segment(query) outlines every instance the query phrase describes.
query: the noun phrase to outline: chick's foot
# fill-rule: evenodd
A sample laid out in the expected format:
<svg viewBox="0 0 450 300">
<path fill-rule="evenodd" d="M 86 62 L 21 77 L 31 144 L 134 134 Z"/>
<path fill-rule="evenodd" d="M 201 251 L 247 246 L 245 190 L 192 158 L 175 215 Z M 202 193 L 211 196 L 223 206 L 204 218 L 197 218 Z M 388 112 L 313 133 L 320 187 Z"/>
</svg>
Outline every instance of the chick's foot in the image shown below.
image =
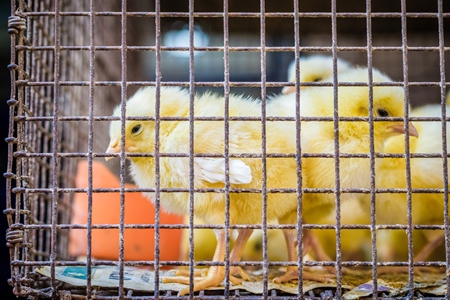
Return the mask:
<svg viewBox="0 0 450 300">
<path fill-rule="evenodd" d="M 238 229 L 238 236 L 237 238 L 231 254 L 230 257 L 230 261 L 233 262 L 239 262 L 242 256 L 243 251 L 247 242 L 253 231 L 253 229 Z M 239 266 L 232 266 L 230 269 L 230 275 L 232 275 L 239 274 L 242 279 L 246 281 L 250 281 L 250 276 Z"/>
<path fill-rule="evenodd" d="M 194 277 L 194 292 L 206 289 L 212 287 L 218 287 L 224 278 L 224 267 L 220 266 L 213 266 L 209 268 L 206 277 Z M 179 283 L 189 285 L 190 283 L 190 278 L 185 276 L 174 276 L 172 277 L 166 277 L 162 279 L 162 283 Z M 190 289 L 187 287 L 179 292 L 180 297 L 181 296 L 189 293 Z M 231 276 L 230 275 L 230 279 L 233 283 Z"/>
<path fill-rule="evenodd" d="M 298 280 L 298 268 L 294 266 L 289 266 L 285 274 L 281 276 L 274 278 L 273 282 L 276 283 L 280 284 L 281 283 L 285 283 L 292 280 Z M 318 274 L 310 272 L 306 272 L 304 271 L 302 275 L 303 279 L 304 280 L 308 280 L 320 282 L 334 282 L 333 278 L 336 276 L 332 274 Z"/>
<path fill-rule="evenodd" d="M 208 270 L 206 277 L 195 277 L 194 273 L 194 292 L 206 289 L 212 287 L 218 287 L 225 277 L 225 266 L 211 266 Z M 225 231 L 220 229 L 214 229 L 217 241 L 216 250 L 212 261 L 219 262 L 223 262 L 225 254 Z M 251 231 L 245 230 L 241 230 L 236 243 L 239 247 L 233 249 L 230 260 L 233 262 L 239 261 L 240 255 L 242 250 L 241 247 L 245 246 L 245 241 L 251 233 Z M 240 284 L 240 280 L 232 275 L 235 273 L 239 273 L 243 279 L 250 278 L 240 267 L 231 267 L 229 279 L 234 285 Z M 162 283 L 179 283 L 189 285 L 190 283 L 190 277 L 184 276 L 173 276 L 171 277 L 166 277 L 162 279 Z M 180 296 L 189 293 L 190 288 L 188 287 L 179 292 Z M 193 272 L 202 275 L 203 270 L 198 270 L 201 272 Z M 180 270 L 179 274 L 184 273 L 184 270 Z"/>
<path fill-rule="evenodd" d="M 242 269 L 242 267 L 238 266 L 232 266 L 234 267 L 230 267 L 230 278 L 234 278 L 230 279 L 233 283 L 238 282 L 238 284 L 240 283 L 238 278 L 237 278 L 232 275 L 238 275 L 245 281 L 250 281 L 251 279 L 247 272 Z M 204 268 L 200 269 L 195 269 L 194 272 L 194 277 L 206 277 L 208 273 L 208 269 L 207 268 Z M 188 269 L 180 269 L 175 271 L 175 276 L 180 276 L 189 277 L 190 273 Z"/>
<path fill-rule="evenodd" d="M 194 277 L 203 277 L 207 276 L 208 272 L 208 269 L 206 268 L 202 268 L 204 269 L 195 269 L 194 272 Z M 189 277 L 190 275 L 190 271 L 187 269 L 180 269 L 175 272 L 175 276 L 182 276 Z"/>
<path fill-rule="evenodd" d="M 243 268 L 239 266 L 235 266 L 230 268 L 230 281 L 231 279 L 231 274 L 235 275 L 238 274 L 239 274 L 241 278 L 245 281 L 250 281 L 251 279 L 249 275 L 242 269 Z M 240 280 L 238 279 L 234 277 L 235 279 Z M 232 282 L 234 283 L 233 280 Z"/>
</svg>

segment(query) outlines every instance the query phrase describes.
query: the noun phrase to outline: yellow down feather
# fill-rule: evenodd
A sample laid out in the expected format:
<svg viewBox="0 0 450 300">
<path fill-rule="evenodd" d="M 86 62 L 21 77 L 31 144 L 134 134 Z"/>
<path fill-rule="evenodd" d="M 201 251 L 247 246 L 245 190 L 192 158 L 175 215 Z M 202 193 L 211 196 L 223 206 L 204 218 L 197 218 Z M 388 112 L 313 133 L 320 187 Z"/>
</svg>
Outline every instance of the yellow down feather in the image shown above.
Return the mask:
<svg viewBox="0 0 450 300">
<path fill-rule="evenodd" d="M 412 193 L 412 225 L 444 225 L 444 197 L 442 193 Z M 412 189 L 443 189 L 445 184 L 443 180 L 443 165 L 442 158 L 410 158 L 411 185 Z M 418 121 L 414 123 L 420 136 L 416 139 L 409 139 L 410 154 L 442 154 L 442 123 L 433 121 Z M 379 193 L 377 197 L 377 224 L 407 224 L 407 198 L 406 193 Z M 376 183 L 378 188 L 397 188 L 406 189 L 406 158 L 378 158 L 377 163 L 377 170 Z M 408 253 L 406 232 L 402 230 L 386 230 L 380 236 L 379 248 L 382 260 L 407 260 Z M 414 253 L 418 254 L 426 245 L 444 234 L 439 230 L 413 230 L 413 241 Z M 411 117 L 441 117 L 441 105 L 434 104 L 417 108 L 411 111 Z M 393 137 L 387 141 L 384 153 L 405 154 L 405 142 L 403 137 Z M 436 257 L 442 260 L 446 259 L 442 253 Z M 450 113 L 449 106 L 446 113 Z M 450 128 L 447 124 L 447 132 Z M 450 142 L 447 137 L 447 144 Z"/>
</svg>

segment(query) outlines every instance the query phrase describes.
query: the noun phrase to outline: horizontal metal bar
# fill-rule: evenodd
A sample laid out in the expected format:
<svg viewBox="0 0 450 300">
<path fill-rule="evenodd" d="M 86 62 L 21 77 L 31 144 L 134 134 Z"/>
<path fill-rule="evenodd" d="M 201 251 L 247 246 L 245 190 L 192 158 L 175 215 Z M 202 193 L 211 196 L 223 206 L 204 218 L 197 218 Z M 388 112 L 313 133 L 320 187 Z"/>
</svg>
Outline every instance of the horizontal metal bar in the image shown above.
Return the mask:
<svg viewBox="0 0 450 300">
<path fill-rule="evenodd" d="M 37 267 L 50 266 L 51 262 L 49 261 L 41 261 L 37 262 L 16 260 L 11 262 L 11 266 L 30 266 Z M 154 266 L 154 261 L 148 260 L 150 261 L 124 261 L 122 265 L 130 267 L 149 266 Z M 59 260 L 54 262 L 56 266 L 86 266 L 86 263 L 82 261 L 71 261 Z M 302 263 L 306 266 L 335 266 L 335 261 L 306 261 Z M 238 262 L 228 262 L 232 266 L 260 266 L 265 262 L 257 261 L 242 261 Z M 372 266 L 372 262 L 368 261 L 343 261 L 341 266 Z M 189 266 L 189 262 L 185 261 L 166 261 L 160 260 L 160 266 Z M 91 264 L 93 266 L 118 266 L 118 261 L 93 260 Z M 226 262 L 202 261 L 195 261 L 193 266 L 223 266 Z M 266 263 L 270 266 L 286 267 L 287 266 L 295 266 L 299 264 L 295 261 L 289 262 L 290 261 L 276 262 L 271 261 Z M 445 262 L 433 262 L 414 262 L 414 266 L 422 266 L 445 267 Z M 408 262 L 377 262 L 377 266 L 409 266 Z"/>
<path fill-rule="evenodd" d="M 208 18 L 223 18 L 223 12 L 194 12 L 191 14 L 188 12 L 160 12 L 158 17 L 183 17 L 187 18 L 192 15 L 192 16 L 197 18 L 201 17 Z M 300 12 L 296 14 L 301 18 L 330 18 L 334 15 L 330 12 Z M 228 12 L 227 15 L 230 18 L 261 18 L 261 13 L 257 12 Z M 409 18 L 437 18 L 439 17 L 438 13 L 424 12 L 408 12 L 404 15 Z M 372 12 L 369 17 L 376 18 L 402 18 L 402 13 L 398 12 Z M 362 12 L 337 12 L 335 17 L 342 18 L 367 18 L 369 14 Z M 294 13 L 290 12 L 267 12 L 263 14 L 267 18 L 294 18 Z M 154 17 L 156 16 L 155 12 L 126 12 L 126 17 Z M 49 11 L 44 12 L 21 12 L 25 16 L 33 17 L 40 16 L 54 16 L 56 12 Z M 60 12 L 60 16 L 80 16 L 91 17 L 91 12 L 69 12 Z M 94 16 L 113 16 L 118 17 L 122 16 L 122 12 L 95 12 Z M 442 13 L 443 17 L 446 18 L 450 17 L 450 13 Z"/>
<path fill-rule="evenodd" d="M 337 226 L 330 224 L 302 224 L 302 229 L 336 230 Z M 408 225 L 394 224 L 377 224 L 375 227 L 376 230 L 404 230 L 408 228 Z M 339 228 L 349 230 L 370 230 L 372 225 L 357 224 L 342 224 Z M 56 224 L 56 229 L 65 229 L 84 230 L 88 228 L 86 224 Z M 262 230 L 262 224 L 230 224 L 229 229 L 258 229 Z M 51 229 L 51 224 L 22 224 L 20 227 L 24 229 L 47 230 Z M 416 230 L 445 230 L 445 225 L 413 225 L 412 228 Z M 157 226 L 153 224 L 124 224 L 124 229 L 153 229 Z M 189 224 L 159 224 L 158 228 L 165 229 L 188 229 L 190 228 Z M 203 224 L 194 224 L 192 228 L 195 229 L 226 229 L 227 227 L 223 225 Z M 99 230 L 112 229 L 119 229 L 120 224 L 92 224 L 90 228 Z M 293 224 L 267 224 L 267 229 L 297 229 L 297 226 Z"/>
<path fill-rule="evenodd" d="M 51 193 L 55 189 L 45 188 L 13 188 L 12 193 Z M 194 188 L 191 192 L 198 193 L 225 193 L 227 189 L 219 188 Z M 335 193 L 335 189 L 331 188 L 305 188 L 301 190 L 304 193 Z M 227 191 L 231 193 L 261 193 L 261 189 L 253 188 L 231 188 Z M 57 188 L 55 192 L 60 193 L 87 193 L 88 189 L 78 188 Z M 366 188 L 342 188 L 339 193 L 361 193 L 366 194 L 370 193 L 370 189 Z M 188 193 L 192 190 L 188 188 L 160 188 L 159 191 L 163 193 Z M 123 188 L 124 192 L 147 193 L 155 193 L 155 188 Z M 411 193 L 443 193 L 444 189 L 435 188 L 419 189 L 412 188 Z M 376 189 L 375 193 L 406 193 L 409 189 L 395 188 L 391 188 L 387 189 Z M 93 188 L 92 193 L 118 193 L 122 190 L 119 188 Z M 278 189 L 268 188 L 266 193 L 296 193 L 296 189 L 290 188 L 280 188 Z"/>
<path fill-rule="evenodd" d="M 49 158 L 53 157 L 53 153 L 40 153 L 18 152 L 14 152 L 13 156 L 17 158 L 41 158 L 45 157 Z M 66 153 L 59 152 L 56 157 L 67 158 L 85 158 L 88 154 L 84 152 L 64 152 Z M 441 158 L 443 157 L 442 153 L 412 153 L 408 156 L 411 158 Z M 251 153 L 231 153 L 226 157 L 233 158 L 261 158 L 263 154 Z M 333 158 L 335 157 L 334 153 L 302 153 L 301 157 L 308 158 Z M 404 158 L 407 156 L 403 153 L 375 153 L 375 157 L 380 158 Z M 365 153 L 340 153 L 339 158 L 370 158 L 369 154 Z M 297 156 L 292 153 L 267 153 L 265 157 L 272 158 L 294 158 Z M 221 158 L 225 158 L 225 154 L 215 153 L 194 153 L 193 156 L 196 157 Z M 110 158 L 119 157 L 119 154 L 112 154 L 101 152 L 93 152 L 91 156 L 98 158 Z M 185 153 L 161 153 L 158 157 L 189 157 L 189 154 Z M 155 153 L 126 153 L 126 157 L 154 157 Z M 445 156 L 450 158 L 450 153 Z"/>
<path fill-rule="evenodd" d="M 19 116 L 16 116 L 14 120 L 18 122 L 44 121 L 48 121 L 50 122 L 54 120 L 52 116 L 30 116 L 23 115 Z M 305 116 L 300 118 L 300 121 L 304 122 L 325 121 L 333 122 L 335 117 L 325 117 Z M 409 117 L 407 120 L 417 122 L 442 122 L 442 117 Z M 229 121 L 262 121 L 262 117 L 242 116 L 233 116 L 226 119 Z M 57 121 L 88 121 L 90 120 L 89 116 L 60 116 Z M 225 121 L 224 117 L 213 116 L 209 117 L 201 116 L 193 116 L 193 121 Z M 295 117 L 273 116 L 267 116 L 263 119 L 267 121 L 295 121 Z M 339 121 L 344 121 L 349 122 L 354 121 L 361 122 L 359 121 L 369 122 L 369 117 L 339 117 Z M 99 116 L 97 117 L 92 117 L 92 120 L 97 121 L 119 121 L 122 119 L 117 116 Z M 159 121 L 189 121 L 189 117 L 177 116 L 170 117 L 160 117 Z M 404 118 L 400 117 L 377 117 L 373 116 L 372 121 L 404 121 Z M 139 117 L 131 116 L 124 119 L 127 120 L 156 121 L 155 116 L 141 116 Z M 445 121 L 450 122 L 450 117 L 446 117 Z"/>
<path fill-rule="evenodd" d="M 18 86 L 53 86 L 55 82 L 49 81 L 33 81 L 23 80 L 21 81 L 16 81 Z M 230 87 L 261 87 L 261 82 L 256 82 L 229 81 Z M 214 82 L 202 82 L 198 81 L 193 84 L 198 87 L 223 87 L 224 82 L 220 81 Z M 436 87 L 440 87 L 441 83 L 439 82 L 408 82 L 408 86 Z M 89 81 L 60 81 L 59 86 L 89 86 Z M 151 81 L 128 81 L 126 86 L 155 86 L 155 82 Z M 161 86 L 173 86 L 188 87 L 190 82 L 179 81 L 175 81 L 171 82 L 161 82 Z M 299 86 L 333 86 L 332 82 L 305 82 L 301 82 Z M 404 82 L 373 82 L 372 86 L 397 86 L 404 87 Z M 293 86 L 296 84 L 292 82 L 267 82 L 266 87 L 276 87 Z M 96 81 L 94 86 L 120 86 L 121 82 L 119 81 Z M 363 82 L 339 82 L 337 86 L 348 86 L 352 87 L 359 86 L 368 86 L 368 84 Z M 446 82 L 445 85 L 450 87 L 450 82 Z"/>
<path fill-rule="evenodd" d="M 126 49 L 132 51 L 166 51 L 170 52 L 175 51 L 190 51 L 189 47 L 182 47 L 162 46 L 157 49 L 155 46 L 127 46 Z M 18 51 L 53 51 L 55 46 L 18 45 L 14 47 Z M 262 48 L 257 46 L 232 46 L 227 48 L 227 51 L 232 52 L 260 52 Z M 330 55 L 333 47 L 321 46 L 300 46 L 298 51 L 305 52 L 330 52 Z M 409 46 L 406 48 L 410 51 L 419 52 L 436 52 L 440 51 L 440 47 L 426 46 Z M 339 52 L 364 52 L 368 51 L 366 46 L 341 46 L 335 48 Z M 295 48 L 291 46 L 268 46 L 263 48 L 267 52 L 294 52 Z M 403 47 L 397 46 L 372 46 L 372 52 L 382 51 L 393 52 L 401 52 Z M 205 52 L 223 52 L 225 47 L 217 46 L 197 47 L 193 47 L 194 51 Z M 60 51 L 90 51 L 91 47 L 89 46 L 61 46 Z M 121 51 L 121 46 L 96 46 L 91 48 L 96 51 Z M 450 47 L 445 47 L 445 51 L 450 51 Z"/>
</svg>

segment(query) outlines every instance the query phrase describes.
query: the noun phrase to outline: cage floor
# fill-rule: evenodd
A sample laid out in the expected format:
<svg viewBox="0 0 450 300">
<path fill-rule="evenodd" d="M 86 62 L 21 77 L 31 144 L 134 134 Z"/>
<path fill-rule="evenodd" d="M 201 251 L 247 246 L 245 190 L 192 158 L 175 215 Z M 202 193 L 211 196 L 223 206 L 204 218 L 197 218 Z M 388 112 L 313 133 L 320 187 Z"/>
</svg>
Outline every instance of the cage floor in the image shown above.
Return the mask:
<svg viewBox="0 0 450 300">
<path fill-rule="evenodd" d="M 180 284 L 168 284 L 160 282 L 162 277 L 173 275 L 173 270 L 160 272 L 159 287 L 154 287 L 155 277 L 154 272 L 142 269 L 125 267 L 124 272 L 124 289 L 136 295 L 153 295 L 156 289 L 161 295 L 174 296 L 187 286 Z M 347 270 L 342 278 L 342 299 L 364 299 L 371 296 L 374 290 L 371 270 Z M 414 294 L 419 297 L 436 297 L 445 296 L 447 289 L 444 274 L 437 269 L 430 269 L 434 272 L 422 272 L 414 277 Z M 400 273 L 391 273 L 378 276 L 377 285 L 378 296 L 383 298 L 404 297 L 408 296 L 411 291 L 408 287 L 408 275 Z M 105 296 L 110 292 L 118 289 L 119 273 L 117 267 L 93 267 L 91 284 L 95 292 Z M 56 279 L 63 282 L 64 289 L 81 292 L 86 286 L 87 273 L 85 267 L 56 267 Z M 241 297 L 253 297 L 264 294 L 263 270 L 249 272 L 252 281 L 244 281 L 239 285 L 229 285 L 229 294 Z M 288 297 L 299 294 L 298 282 L 293 282 L 282 284 L 276 284 L 272 282 L 273 278 L 283 274 L 283 269 L 270 268 L 268 274 L 267 288 L 268 296 L 283 296 Z M 311 299 L 326 299 L 336 297 L 336 283 L 320 283 L 305 280 L 302 287 L 304 295 Z M 224 295 L 226 287 L 222 286 L 195 293 L 197 295 L 211 296 Z M 37 270 L 44 276 L 50 276 L 50 267 L 43 267 Z"/>
</svg>

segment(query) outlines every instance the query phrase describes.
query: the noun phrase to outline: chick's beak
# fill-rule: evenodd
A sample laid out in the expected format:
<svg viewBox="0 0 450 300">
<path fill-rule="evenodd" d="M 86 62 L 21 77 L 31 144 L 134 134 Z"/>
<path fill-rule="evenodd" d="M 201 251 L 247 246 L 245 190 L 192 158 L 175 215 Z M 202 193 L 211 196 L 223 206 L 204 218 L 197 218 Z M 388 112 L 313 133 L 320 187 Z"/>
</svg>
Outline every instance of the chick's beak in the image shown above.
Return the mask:
<svg viewBox="0 0 450 300">
<path fill-rule="evenodd" d="M 115 139 L 111 139 L 111 141 L 106 151 L 105 152 L 109 154 L 111 154 L 120 153 L 121 149 L 121 147 L 119 141 Z M 107 161 L 115 157 L 105 157 L 106 162 Z"/>
<path fill-rule="evenodd" d="M 283 87 L 283 88 L 281 92 L 282 94 L 286 94 L 295 93 L 296 91 L 296 87 L 294 86 L 287 86 Z M 301 86 L 300 88 L 301 90 L 304 89 L 304 86 Z"/>
<path fill-rule="evenodd" d="M 283 88 L 281 92 L 283 94 L 289 94 L 295 92 L 295 86 L 287 86 L 283 87 Z"/>
<path fill-rule="evenodd" d="M 391 129 L 394 133 L 403 134 L 405 133 L 403 122 L 398 124 L 390 126 Z M 414 125 L 410 122 L 409 123 L 408 136 L 418 137 L 419 135 L 417 130 Z"/>
</svg>

